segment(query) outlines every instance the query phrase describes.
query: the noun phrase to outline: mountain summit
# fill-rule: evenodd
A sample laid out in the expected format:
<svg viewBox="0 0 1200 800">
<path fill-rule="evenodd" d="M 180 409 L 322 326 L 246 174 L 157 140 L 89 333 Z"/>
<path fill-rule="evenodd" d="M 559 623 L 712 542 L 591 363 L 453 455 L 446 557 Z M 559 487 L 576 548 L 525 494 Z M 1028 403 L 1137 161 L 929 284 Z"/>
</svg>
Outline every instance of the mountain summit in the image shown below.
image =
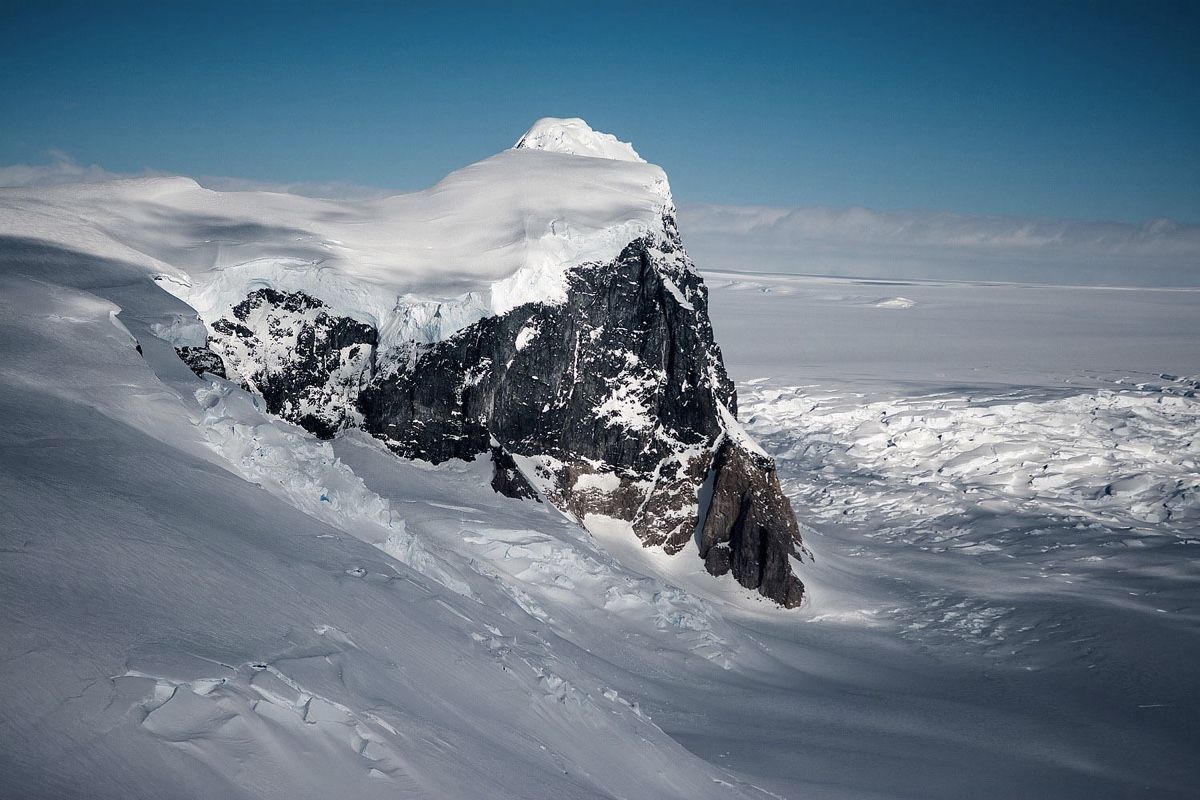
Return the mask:
<svg viewBox="0 0 1200 800">
<path fill-rule="evenodd" d="M 532 149 L 574 155 L 602 158 L 620 161 L 645 162 L 633 148 L 631 144 L 619 141 L 615 136 L 593 130 L 583 119 L 546 117 L 538 120 L 514 145 L 513 149 Z"/>
</svg>

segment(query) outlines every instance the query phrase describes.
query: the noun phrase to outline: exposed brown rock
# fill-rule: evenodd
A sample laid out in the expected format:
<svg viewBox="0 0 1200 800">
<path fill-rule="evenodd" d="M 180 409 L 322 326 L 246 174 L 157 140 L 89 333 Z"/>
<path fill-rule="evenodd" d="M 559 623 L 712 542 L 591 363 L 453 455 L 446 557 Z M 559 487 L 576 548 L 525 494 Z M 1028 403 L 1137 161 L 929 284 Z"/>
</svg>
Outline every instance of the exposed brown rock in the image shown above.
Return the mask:
<svg viewBox="0 0 1200 800">
<path fill-rule="evenodd" d="M 801 558 L 800 534 L 793 511 L 779 483 L 773 463 L 770 459 L 750 452 L 732 439 L 725 439 L 719 447 L 714 460 L 712 489 L 699 537 L 699 551 L 710 574 L 721 575 L 731 571 L 740 583 L 789 608 L 800 605 L 804 595 L 804 584 L 793 574 L 789 557 Z"/>
</svg>

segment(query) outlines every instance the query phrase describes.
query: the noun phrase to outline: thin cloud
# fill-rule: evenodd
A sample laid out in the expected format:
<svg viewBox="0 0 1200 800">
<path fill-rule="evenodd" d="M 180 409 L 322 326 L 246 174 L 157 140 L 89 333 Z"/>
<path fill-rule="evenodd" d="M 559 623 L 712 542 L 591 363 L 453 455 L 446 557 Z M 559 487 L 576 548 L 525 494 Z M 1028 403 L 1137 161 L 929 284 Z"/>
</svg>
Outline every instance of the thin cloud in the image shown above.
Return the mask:
<svg viewBox="0 0 1200 800">
<path fill-rule="evenodd" d="M 680 204 L 678 220 L 690 253 L 702 268 L 818 274 L 889 279 L 984 280 L 1063 284 L 1154 286 L 1200 286 L 1200 227 L 1164 219 L 1135 224 L 1117 222 L 968 215 L 912 211 L 875 211 L 863 208 L 836 209 L 821 207 L 789 208 Z M 165 174 L 147 169 L 137 173 L 115 173 L 96 165 L 82 165 L 65 153 L 54 150 L 48 164 L 0 166 L 0 187 L 60 185 Z M 392 195 L 396 191 L 342 182 L 271 182 L 214 176 L 197 178 L 201 185 L 221 191 L 268 191 L 342 200 L 366 200 Z"/>
<path fill-rule="evenodd" d="M 82 165 L 65 152 L 55 149 L 47 152 L 49 163 L 35 165 L 23 164 L 0 167 L 0 187 L 29 187 L 101 182 L 129 178 L 157 176 L 169 176 L 169 173 L 148 169 L 135 173 L 113 172 L 97 165 Z M 374 199 L 394 195 L 397 191 L 345 182 L 276 182 L 218 176 L 205 176 L 195 178 L 202 186 L 221 191 L 266 191 L 329 199 L 348 200 Z"/>
<path fill-rule="evenodd" d="M 196 181 L 207 188 L 222 191 L 264 191 L 299 195 L 307 197 L 338 200 L 366 200 L 392 196 L 400 192 L 376 187 L 360 185 L 347 182 L 274 182 L 230 177 L 210 176 L 197 177 Z"/>
<path fill-rule="evenodd" d="M 683 204 L 679 210 L 679 223 L 692 256 L 704 267 L 884 278 L 921 278 L 1115 285 L 1200 286 L 1200 227 L 1161 219 L 1139 224 L 1099 221 L 980 216 L 915 211 L 883 212 L 865 209 L 785 208 Z"/>
<path fill-rule="evenodd" d="M 76 183 L 87 183 L 157 174 L 148 170 L 138 174 L 112 172 L 97 165 L 81 165 L 67 154 L 59 150 L 50 150 L 47 154 L 51 159 L 49 163 L 36 165 L 18 164 L 0 168 L 0 187 L 49 186 Z"/>
</svg>

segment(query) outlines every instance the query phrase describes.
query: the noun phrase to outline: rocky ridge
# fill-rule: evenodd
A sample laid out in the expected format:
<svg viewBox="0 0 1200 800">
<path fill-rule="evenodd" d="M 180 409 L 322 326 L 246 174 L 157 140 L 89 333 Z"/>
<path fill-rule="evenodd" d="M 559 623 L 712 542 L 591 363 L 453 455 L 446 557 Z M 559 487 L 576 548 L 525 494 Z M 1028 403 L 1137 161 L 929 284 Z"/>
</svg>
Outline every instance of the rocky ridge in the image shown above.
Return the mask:
<svg viewBox="0 0 1200 800">
<path fill-rule="evenodd" d="M 737 395 L 723 365 L 707 314 L 708 292 L 685 252 L 668 203 L 658 229 L 630 241 L 613 261 L 584 263 L 566 270 L 564 302 L 530 302 L 479 320 L 438 341 L 400 341 L 382 347 L 374 325 L 335 314 L 323 301 L 306 293 L 257 289 L 208 325 L 208 346 L 232 379 L 261 394 L 269 410 L 325 438 L 346 427 L 362 427 L 400 456 L 439 462 L 490 454 L 495 468 L 494 489 L 514 497 L 543 498 L 585 525 L 615 519 L 627 524 L 643 543 L 676 555 L 694 543 L 710 574 L 731 573 L 740 583 L 789 608 L 801 604 L 804 590 L 792 567 L 805 553 L 794 516 L 775 476 L 773 461 L 750 440 L 736 421 Z M 184 356 L 191 366 L 215 373 L 211 359 L 192 351 Z M 541 121 L 536 141 L 557 142 L 555 129 Z"/>
</svg>

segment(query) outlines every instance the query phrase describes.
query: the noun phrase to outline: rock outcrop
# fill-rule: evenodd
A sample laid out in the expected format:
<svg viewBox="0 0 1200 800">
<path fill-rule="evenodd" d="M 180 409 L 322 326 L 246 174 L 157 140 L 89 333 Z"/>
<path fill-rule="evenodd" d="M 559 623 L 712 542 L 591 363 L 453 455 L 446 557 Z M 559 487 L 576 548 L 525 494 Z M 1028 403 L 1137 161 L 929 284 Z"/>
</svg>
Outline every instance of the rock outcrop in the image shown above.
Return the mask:
<svg viewBox="0 0 1200 800">
<path fill-rule="evenodd" d="M 773 463 L 769 457 L 755 453 L 732 439 L 726 437 L 717 448 L 712 467 L 711 493 L 700 529 L 699 552 L 710 574 L 721 575 L 731 572 L 742 585 L 759 591 L 787 607 L 796 607 L 803 600 L 804 586 L 791 569 L 790 559 L 800 555 L 778 545 L 779 540 L 800 541 L 799 530 L 790 506 L 779 484 Z"/>
<path fill-rule="evenodd" d="M 731 574 L 742 584 L 789 608 L 802 602 L 803 586 L 792 568 L 804 554 L 797 525 L 770 458 L 753 444 L 736 421 L 737 397 L 711 330 L 706 288 L 682 246 L 665 182 L 647 196 L 665 199 L 662 215 L 611 259 L 564 267 L 553 295 L 471 317 L 461 311 L 487 307 L 474 295 L 471 305 L 444 309 L 438 302 L 401 300 L 390 313 L 393 320 L 426 319 L 431 324 L 390 326 L 386 342 L 372 324 L 333 312 L 321 299 L 305 292 L 256 288 L 218 319 L 207 320 L 210 350 L 219 356 L 229 377 L 262 394 L 268 409 L 324 438 L 346 427 L 361 427 L 383 441 L 397 455 L 437 462 L 491 455 L 495 490 L 514 497 L 545 499 L 586 526 L 624 522 L 644 544 L 675 554 L 695 547 L 712 575 Z M 542 121 L 519 145 L 642 161 L 627 144 L 595 138 L 580 120 Z M 207 355 L 183 355 L 194 369 L 217 372 Z M 395 331 L 439 331 L 435 336 L 396 337 Z"/>
<path fill-rule="evenodd" d="M 210 326 L 210 352 L 195 347 L 185 358 L 193 368 L 220 374 L 212 358 L 218 353 L 232 377 L 263 396 L 268 409 L 324 438 L 347 426 L 359 426 L 379 437 L 398 455 L 437 462 L 491 455 L 495 490 L 522 499 L 542 496 L 584 524 L 604 517 L 627 522 L 644 544 L 678 554 L 695 541 L 709 573 L 730 573 L 742 584 L 789 608 L 802 602 L 803 587 L 791 566 L 803 553 L 797 525 L 768 457 L 745 448 L 736 420 L 736 392 L 723 367 L 707 315 L 707 290 L 683 253 L 672 219 L 665 219 L 666 239 L 644 238 L 630 243 L 613 263 L 583 265 L 570 272 L 565 304 L 525 304 L 503 315 L 487 317 L 436 343 L 411 343 L 380 355 L 376 330 L 367 323 L 332 315 L 320 300 L 301 293 L 259 289 Z M 706 482 L 711 488 L 706 508 L 701 508 Z"/>
<path fill-rule="evenodd" d="M 268 410 L 300 425 L 319 436 L 329 439 L 341 428 L 358 423 L 357 398 L 374 373 L 376 330 L 372 325 L 330 314 L 323 301 L 300 292 L 283 293 L 268 288 L 254 291 L 232 309 L 231 318 L 223 318 L 210 324 L 209 348 L 220 356 L 229 368 L 228 376 L 263 396 Z"/>
<path fill-rule="evenodd" d="M 221 378 L 227 378 L 223 361 L 219 355 L 207 347 L 191 346 L 183 346 L 175 348 L 178 355 L 197 376 L 201 376 L 207 373 L 215 375 Z"/>
<path fill-rule="evenodd" d="M 694 270 L 668 268 L 662 244 L 643 239 L 630 244 L 613 263 L 586 265 L 570 273 L 567 303 L 559 305 L 527 304 L 501 316 L 485 318 L 444 341 L 416 348 L 411 360 L 382 373 L 359 396 L 364 425 L 402 455 L 435 461 L 472 457 L 487 450 L 490 440 L 537 465 L 534 481 L 550 500 L 582 520 L 593 513 L 629 521 L 643 541 L 677 553 L 693 537 L 696 521 L 696 493 L 711 460 L 711 446 L 721 431 L 719 405 L 736 406 L 736 394 L 724 371 L 706 314 L 707 293 Z"/>
</svg>

